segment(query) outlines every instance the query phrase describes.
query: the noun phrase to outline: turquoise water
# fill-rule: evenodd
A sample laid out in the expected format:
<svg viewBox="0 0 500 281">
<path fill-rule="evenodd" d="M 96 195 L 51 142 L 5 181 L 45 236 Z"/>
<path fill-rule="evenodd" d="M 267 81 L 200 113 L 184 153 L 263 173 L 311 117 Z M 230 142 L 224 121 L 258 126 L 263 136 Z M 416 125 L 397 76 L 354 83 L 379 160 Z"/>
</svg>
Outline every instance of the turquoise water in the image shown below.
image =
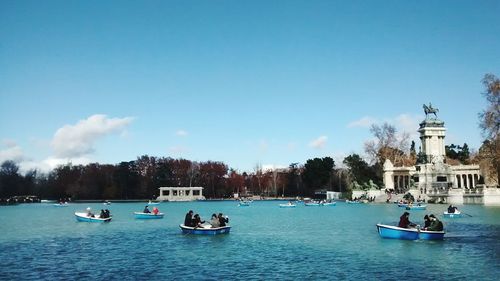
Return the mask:
<svg viewBox="0 0 500 281">
<path fill-rule="evenodd" d="M 72 204 L 68 207 L 58 208 L 48 204 L 28 204 L 0 207 L 0 280 L 34 279 L 79 280 L 191 280 L 237 280 L 241 279 L 270 280 L 324 279 L 331 280 L 359 279 L 378 280 L 420 280 L 424 279 L 447 280 L 496 280 L 500 272 L 500 208 L 465 205 L 460 210 L 470 215 L 459 219 L 443 219 L 447 233 L 444 241 L 406 241 L 381 239 L 376 230 L 376 223 L 396 224 L 403 210 L 392 204 L 347 204 L 340 202 L 334 207 L 306 207 L 300 204 L 295 208 L 279 208 L 280 201 L 255 202 L 249 207 L 238 207 L 235 202 L 200 202 L 162 203 L 158 208 L 167 215 L 161 220 L 135 220 L 132 212 L 143 210 L 144 203 L 114 203 L 110 206 L 99 204 Z M 178 226 L 190 208 L 207 220 L 214 211 L 227 214 L 233 227 L 229 235 L 211 236 L 182 235 Z M 106 206 L 111 210 L 113 221 L 108 224 L 77 223 L 72 213 L 85 210 L 88 205 L 96 212 Z M 429 205 L 427 211 L 412 211 L 409 219 L 420 224 L 425 213 L 442 214 L 446 205 Z"/>
</svg>

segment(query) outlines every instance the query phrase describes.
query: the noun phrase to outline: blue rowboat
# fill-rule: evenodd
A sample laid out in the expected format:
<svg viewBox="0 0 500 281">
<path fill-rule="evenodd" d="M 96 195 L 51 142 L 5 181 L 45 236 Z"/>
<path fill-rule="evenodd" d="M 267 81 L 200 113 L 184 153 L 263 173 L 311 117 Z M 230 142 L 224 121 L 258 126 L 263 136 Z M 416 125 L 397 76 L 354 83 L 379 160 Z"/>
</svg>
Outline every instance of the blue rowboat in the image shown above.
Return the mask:
<svg viewBox="0 0 500 281">
<path fill-rule="evenodd" d="M 183 234 L 187 234 L 206 235 L 229 234 L 230 232 L 231 226 L 226 226 L 222 227 L 212 228 L 210 226 L 194 228 L 195 227 L 188 227 L 182 224 L 180 226 Z"/>
<path fill-rule="evenodd" d="M 288 203 L 286 204 L 279 204 L 280 208 L 295 208 L 296 206 L 296 204 L 292 204 Z"/>
<path fill-rule="evenodd" d="M 362 202 L 358 201 L 353 201 L 347 200 L 346 203 L 351 204 L 359 204 Z"/>
<path fill-rule="evenodd" d="M 426 206 L 428 205 L 408 205 L 406 208 L 406 210 L 426 210 Z"/>
<path fill-rule="evenodd" d="M 237 205 L 240 207 L 245 207 L 250 206 L 250 204 L 246 202 L 241 202 Z"/>
<path fill-rule="evenodd" d="M 443 231 L 432 231 L 420 230 L 419 234 L 419 238 L 425 240 L 443 240 L 444 238 L 445 232 Z"/>
<path fill-rule="evenodd" d="M 410 240 L 415 240 L 419 239 L 426 240 L 443 240 L 445 232 L 443 231 L 430 231 L 422 230 L 419 228 L 402 228 L 395 226 L 385 225 L 381 224 L 377 224 L 377 228 L 379 235 L 383 238 L 395 239 Z"/>
<path fill-rule="evenodd" d="M 446 211 L 443 213 L 444 217 L 449 218 L 459 218 L 463 216 L 464 215 L 459 212 L 460 211 L 456 211 L 453 213 L 449 213 Z"/>
<path fill-rule="evenodd" d="M 88 217 L 86 212 L 75 212 L 75 216 L 78 222 L 96 222 L 100 223 L 105 222 L 110 222 L 112 218 L 113 217 L 106 218 L 92 217 Z"/>
<path fill-rule="evenodd" d="M 161 203 L 159 202 L 154 202 L 150 201 L 146 204 L 150 206 L 153 205 L 158 205 Z"/>
<path fill-rule="evenodd" d="M 138 212 L 134 212 L 134 215 L 136 219 L 162 219 L 164 217 L 164 213 L 159 213 L 155 215 L 154 213 L 148 213 Z"/>
<path fill-rule="evenodd" d="M 407 207 L 408 205 L 409 204 L 403 203 L 398 203 L 398 207 Z"/>
<path fill-rule="evenodd" d="M 417 240 L 419 237 L 419 233 L 418 229 L 412 228 L 402 228 L 394 226 L 379 224 L 377 224 L 377 228 L 379 235 L 383 238 L 395 239 L 412 240 Z"/>
</svg>

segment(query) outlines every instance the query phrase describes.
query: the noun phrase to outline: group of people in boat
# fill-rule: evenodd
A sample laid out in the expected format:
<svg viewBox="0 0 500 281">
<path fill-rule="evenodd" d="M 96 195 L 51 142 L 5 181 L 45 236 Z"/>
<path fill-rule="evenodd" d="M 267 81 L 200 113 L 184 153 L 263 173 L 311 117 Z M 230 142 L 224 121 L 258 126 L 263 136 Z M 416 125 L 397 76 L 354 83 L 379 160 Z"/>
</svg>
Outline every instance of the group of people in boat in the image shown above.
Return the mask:
<svg viewBox="0 0 500 281">
<path fill-rule="evenodd" d="M 156 207 L 154 207 L 152 212 L 149 209 L 148 205 L 146 205 L 143 211 L 143 213 L 152 213 L 155 215 L 158 215 L 159 211 L 160 210 Z"/>
<path fill-rule="evenodd" d="M 203 221 L 199 215 L 200 214 L 196 214 L 193 216 L 194 212 L 191 210 L 189 210 L 185 217 L 184 224 L 185 226 L 192 227 L 203 227 L 203 225 L 207 221 Z M 228 217 L 223 215 L 221 212 L 217 216 L 214 212 L 211 217 L 211 220 L 209 221 L 211 228 L 225 227 L 229 221 Z"/>
<path fill-rule="evenodd" d="M 112 215 L 110 215 L 110 211 L 107 209 L 101 209 L 101 211 L 99 217 L 100 218 L 108 218 Z M 94 218 L 95 216 L 95 215 L 92 211 L 90 207 L 89 207 L 86 209 L 87 213 L 87 217 L 91 217 Z"/>
<path fill-rule="evenodd" d="M 421 230 L 434 231 L 443 231 L 443 223 L 437 218 L 432 214 L 428 215 L 424 215 L 424 226 Z M 405 212 L 401 215 L 398 227 L 403 228 L 413 228 L 417 227 L 417 224 L 413 223 L 409 220 L 409 215 L 411 215 L 407 212 Z"/>
</svg>

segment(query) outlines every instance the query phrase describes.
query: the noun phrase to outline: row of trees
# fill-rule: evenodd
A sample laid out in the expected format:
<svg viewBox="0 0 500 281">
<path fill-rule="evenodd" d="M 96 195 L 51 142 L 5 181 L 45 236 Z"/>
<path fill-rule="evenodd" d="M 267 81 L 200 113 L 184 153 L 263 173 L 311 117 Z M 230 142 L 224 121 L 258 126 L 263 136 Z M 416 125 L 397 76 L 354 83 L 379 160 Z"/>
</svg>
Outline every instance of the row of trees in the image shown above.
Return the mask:
<svg viewBox="0 0 500 281">
<path fill-rule="evenodd" d="M 69 164 L 58 167 L 47 174 L 42 174 L 35 170 L 28 171 L 25 175 L 20 175 L 18 165 L 12 161 L 5 161 L 0 168 L 0 199 L 11 196 L 32 194 L 44 198 L 71 197 L 75 199 L 128 199 L 157 197 L 159 186 L 202 186 L 206 197 L 213 198 L 228 197 L 234 193 L 273 196 L 312 196 L 317 189 L 325 189 L 339 191 L 347 191 L 354 188 L 366 189 L 382 185 L 383 164 L 388 159 L 396 166 L 409 166 L 425 161 L 425 156 L 416 150 L 414 141 L 409 142 L 409 134 L 399 133 L 393 125 L 386 124 L 374 125 L 370 128 L 374 138 L 365 143 L 365 152 L 368 157 L 368 163 L 360 155 L 352 154 L 343 159 L 344 168 L 336 168 L 333 159 L 329 157 L 309 159 L 302 165 L 294 162 L 286 169 L 263 170 L 258 164 L 251 173 L 239 172 L 218 161 L 196 162 L 188 160 L 146 156 L 142 156 L 135 160 L 114 165 L 93 163 L 85 165 L 75 165 Z M 483 93 L 488 103 L 487 109 L 480 113 L 480 124 L 485 140 L 477 154 L 471 153 L 467 144 L 446 146 L 447 161 L 451 164 L 461 164 L 479 163 L 490 183 L 498 185 L 500 173 L 500 80 L 489 73 L 483 80 L 486 91 Z"/>
</svg>

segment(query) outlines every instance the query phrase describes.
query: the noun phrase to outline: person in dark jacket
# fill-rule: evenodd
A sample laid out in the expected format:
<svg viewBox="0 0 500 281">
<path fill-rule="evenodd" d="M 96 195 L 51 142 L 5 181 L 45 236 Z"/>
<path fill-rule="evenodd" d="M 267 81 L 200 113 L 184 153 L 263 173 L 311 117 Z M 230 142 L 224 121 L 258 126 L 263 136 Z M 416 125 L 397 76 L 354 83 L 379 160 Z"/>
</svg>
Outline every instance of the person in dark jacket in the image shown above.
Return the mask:
<svg viewBox="0 0 500 281">
<path fill-rule="evenodd" d="M 206 222 L 204 220 L 203 222 L 198 214 L 195 214 L 194 217 L 193 222 L 193 226 L 196 227 L 202 227 L 202 224 Z"/>
<path fill-rule="evenodd" d="M 436 218 L 432 213 L 429 217 L 431 219 L 431 223 L 429 227 L 426 228 L 426 230 L 431 231 L 443 231 L 443 225 L 441 221 Z"/>
<path fill-rule="evenodd" d="M 146 205 L 143 211 L 143 213 L 150 213 L 150 210 L 149 210 L 147 205 Z"/>
<path fill-rule="evenodd" d="M 398 227 L 405 228 L 414 227 L 415 225 L 415 224 L 409 221 L 409 214 L 408 212 L 404 212 L 402 216 L 401 215 L 400 220 L 398 226 Z"/>
<path fill-rule="evenodd" d="M 219 213 L 218 216 L 220 224 L 220 227 L 223 227 L 227 225 L 225 224 L 229 222 L 229 220 L 226 216 L 225 218 L 222 213 Z"/>
<path fill-rule="evenodd" d="M 191 210 L 186 214 L 185 218 L 184 225 L 190 227 L 194 226 L 193 223 L 193 211 Z"/>
<path fill-rule="evenodd" d="M 425 215 L 424 218 L 424 228 L 426 228 L 430 226 L 431 222 L 431 221 L 428 215 Z"/>
</svg>

